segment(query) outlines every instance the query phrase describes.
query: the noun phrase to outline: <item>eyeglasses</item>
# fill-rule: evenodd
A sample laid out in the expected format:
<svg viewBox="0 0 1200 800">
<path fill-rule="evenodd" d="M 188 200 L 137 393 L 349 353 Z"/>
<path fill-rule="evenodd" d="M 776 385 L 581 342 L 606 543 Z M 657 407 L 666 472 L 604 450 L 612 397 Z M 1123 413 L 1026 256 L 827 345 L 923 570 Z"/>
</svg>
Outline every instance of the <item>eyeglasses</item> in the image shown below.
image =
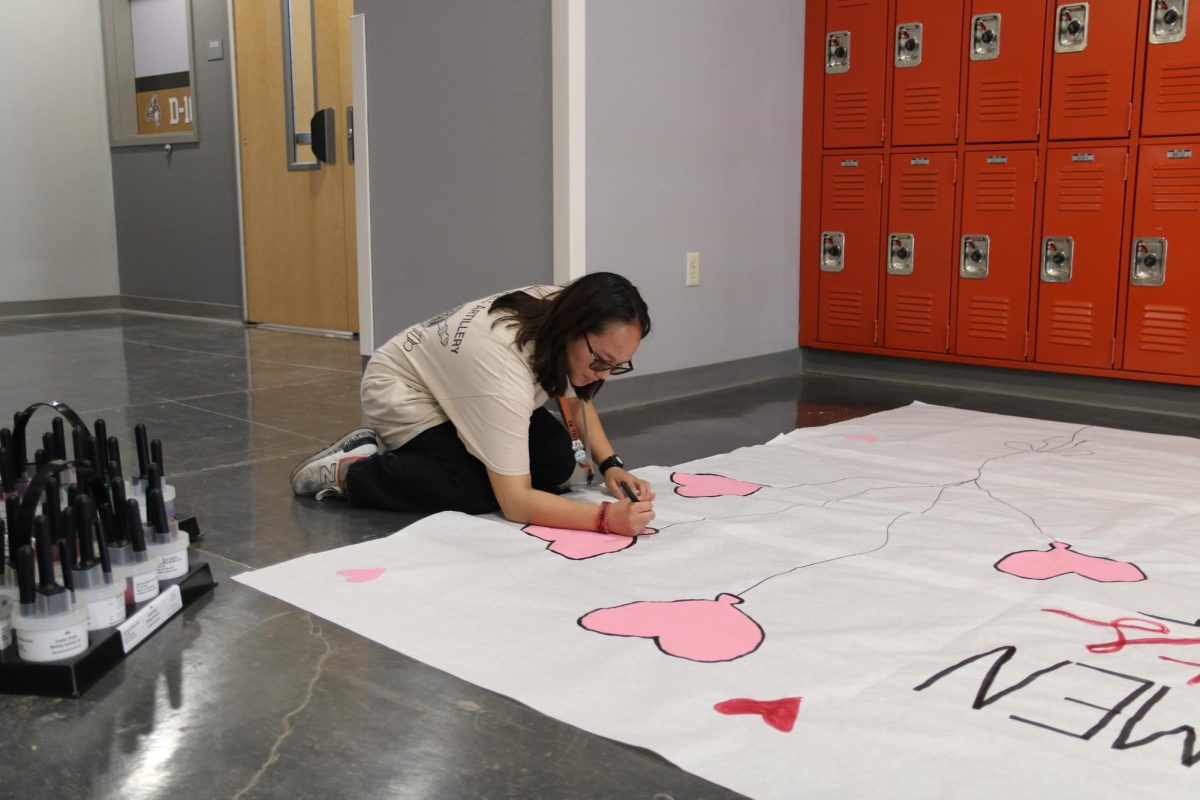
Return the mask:
<svg viewBox="0 0 1200 800">
<path fill-rule="evenodd" d="M 607 362 L 598 357 L 591 347 L 590 341 L 585 333 L 585 343 L 589 351 L 592 361 L 588 368 L 595 372 L 607 372 L 613 375 L 619 375 L 631 372 L 634 368 L 631 360 L 615 365 Z"/>
</svg>

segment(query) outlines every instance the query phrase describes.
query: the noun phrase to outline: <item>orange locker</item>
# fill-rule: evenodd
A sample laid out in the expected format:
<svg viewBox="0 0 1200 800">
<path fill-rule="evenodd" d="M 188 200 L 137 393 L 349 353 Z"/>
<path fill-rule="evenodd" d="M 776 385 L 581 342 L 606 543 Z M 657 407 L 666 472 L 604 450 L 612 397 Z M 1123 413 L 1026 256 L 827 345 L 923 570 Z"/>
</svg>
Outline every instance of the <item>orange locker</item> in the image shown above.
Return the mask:
<svg viewBox="0 0 1200 800">
<path fill-rule="evenodd" d="M 1086 149 L 1051 149 L 1047 156 L 1040 266 L 1036 361 L 1044 363 L 1107 368 L 1113 365 L 1115 315 L 1120 264 L 1124 261 L 1120 253 L 1122 231 L 1127 155 L 1126 147 Z"/>
<path fill-rule="evenodd" d="M 1200 135 L 1200 20 L 1193 20 L 1188 28 L 1188 0 L 1152 0 L 1143 102 L 1142 135 Z"/>
<path fill-rule="evenodd" d="M 893 35 L 892 143 L 898 145 L 952 144 L 958 140 L 958 109 L 962 35 L 963 0 L 897 0 L 896 25 Z"/>
<path fill-rule="evenodd" d="M 1036 141 L 1039 132 L 1046 4 L 1029 0 L 974 0 L 969 41 L 968 94 L 966 109 L 966 141 L 970 143 Z"/>
<path fill-rule="evenodd" d="M 1092 0 L 1088 2 L 1060 3 L 1052 22 L 1054 46 L 1050 110 L 1050 138 L 1059 140 L 1126 137 L 1130 129 L 1132 89 L 1139 13 L 1144 4 L 1138 0 Z"/>
<path fill-rule="evenodd" d="M 1019 360 L 1025 358 L 1031 259 L 1033 250 L 1035 190 L 1037 155 L 1034 151 L 1005 151 L 965 153 L 962 224 L 956 263 L 958 286 L 955 352 L 962 355 Z"/>
<path fill-rule="evenodd" d="M 956 166 L 956 154 L 941 153 L 921 156 L 913 154 L 894 155 L 891 160 L 888 235 L 884 250 L 885 283 L 884 347 L 934 352 L 947 352 Z"/>
<path fill-rule="evenodd" d="M 1200 250 L 1200 139 L 1187 145 L 1148 145 L 1140 148 L 1134 212 L 1133 244 L 1126 260 L 1130 285 L 1126 324 L 1124 369 L 1192 376 L 1200 375 L 1200 331 L 1194 323 L 1200 316 L 1200 271 L 1196 267 L 1196 255 Z"/>
<path fill-rule="evenodd" d="M 830 148 L 857 147 L 877 147 L 883 143 L 885 71 L 887 51 L 887 3 L 883 0 L 827 0 L 825 47 L 824 116 L 824 146 Z"/>
<path fill-rule="evenodd" d="M 875 344 L 878 271 L 879 230 L 882 194 L 881 177 L 882 156 L 878 155 L 838 155 L 823 158 L 821 222 L 818 339 L 825 342 L 866 345 Z"/>
</svg>

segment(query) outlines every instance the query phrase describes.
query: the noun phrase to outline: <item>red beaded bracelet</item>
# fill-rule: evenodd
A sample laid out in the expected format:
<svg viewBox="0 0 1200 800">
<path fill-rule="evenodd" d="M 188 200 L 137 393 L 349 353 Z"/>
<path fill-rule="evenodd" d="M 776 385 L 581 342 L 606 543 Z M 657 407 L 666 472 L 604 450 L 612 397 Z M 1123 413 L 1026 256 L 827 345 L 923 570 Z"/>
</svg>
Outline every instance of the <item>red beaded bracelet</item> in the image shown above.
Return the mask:
<svg viewBox="0 0 1200 800">
<path fill-rule="evenodd" d="M 601 501 L 595 527 L 598 532 L 606 534 L 610 533 L 608 525 L 608 514 L 610 503 Z"/>
</svg>

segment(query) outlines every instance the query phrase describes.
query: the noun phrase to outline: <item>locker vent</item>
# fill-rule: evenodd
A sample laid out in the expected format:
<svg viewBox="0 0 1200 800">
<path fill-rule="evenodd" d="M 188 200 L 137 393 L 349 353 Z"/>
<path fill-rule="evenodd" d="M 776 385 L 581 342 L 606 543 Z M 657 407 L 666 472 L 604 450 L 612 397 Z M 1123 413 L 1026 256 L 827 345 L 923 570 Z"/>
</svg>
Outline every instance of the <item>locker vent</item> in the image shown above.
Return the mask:
<svg viewBox="0 0 1200 800">
<path fill-rule="evenodd" d="M 928 293 L 913 293 L 897 292 L 895 306 L 894 330 L 901 333 L 928 335 L 932 331 L 934 302 L 932 296 Z"/>
<path fill-rule="evenodd" d="M 980 122 L 996 123 L 1017 121 L 1020 115 L 1022 100 L 1022 82 L 1018 80 L 996 80 L 992 81 L 981 81 L 978 92 L 978 99 L 973 103 Z"/>
<path fill-rule="evenodd" d="M 865 130 L 869 112 L 871 93 L 867 90 L 851 90 L 834 91 L 832 101 L 833 129 L 839 131 L 858 131 Z"/>
<path fill-rule="evenodd" d="M 833 327 L 857 329 L 863 324 L 863 291 L 854 289 L 841 289 L 830 291 L 824 314 L 825 321 L 828 325 Z"/>
<path fill-rule="evenodd" d="M 1077 166 L 1064 169 L 1058 176 L 1059 182 L 1057 196 L 1057 207 L 1060 212 L 1096 212 L 1102 210 L 1105 190 L 1104 170 L 1100 168 Z"/>
<path fill-rule="evenodd" d="M 975 181 L 973 192 L 974 210 L 984 212 L 1000 212 L 1016 210 L 1017 169 L 1009 167 L 981 171 Z"/>
<path fill-rule="evenodd" d="M 1094 310 L 1091 302 L 1055 302 L 1052 307 L 1049 330 L 1049 341 L 1054 344 L 1070 346 L 1087 347 L 1093 345 Z"/>
<path fill-rule="evenodd" d="M 867 200 L 867 180 L 865 174 L 860 173 L 842 174 L 833 176 L 832 185 L 831 210 L 838 212 L 857 212 L 866 210 Z"/>
<path fill-rule="evenodd" d="M 968 321 L 968 333 L 973 338 L 981 339 L 1004 340 L 1008 337 L 1009 302 L 1007 298 L 1001 297 L 976 297 L 971 299 Z"/>
<path fill-rule="evenodd" d="M 1190 63 L 1165 66 L 1161 68 L 1161 83 L 1156 110 L 1160 113 L 1195 113 L 1200 111 L 1200 64 Z"/>
<path fill-rule="evenodd" d="M 1152 202 L 1154 211 L 1175 212 L 1191 212 L 1200 211 L 1200 166 L 1182 166 L 1159 163 L 1154 166 L 1152 193 Z"/>
<path fill-rule="evenodd" d="M 938 176 L 935 171 L 927 170 L 907 171 L 902 173 L 900 183 L 900 207 L 902 211 L 936 212 L 938 208 Z"/>
<path fill-rule="evenodd" d="M 1173 354 L 1185 354 L 1189 339 L 1189 325 L 1187 307 L 1150 305 L 1143 310 L 1140 343 L 1140 350 Z"/>
<path fill-rule="evenodd" d="M 903 95 L 902 106 L 896 113 L 897 118 L 902 120 L 905 127 L 917 127 L 936 126 L 942 122 L 942 99 L 943 87 L 938 84 L 919 84 L 906 87 Z"/>
<path fill-rule="evenodd" d="M 1066 76 L 1065 80 L 1063 100 L 1063 116 L 1070 118 L 1086 118 L 1105 117 L 1110 108 L 1111 72 L 1101 73 L 1082 73 Z"/>
</svg>

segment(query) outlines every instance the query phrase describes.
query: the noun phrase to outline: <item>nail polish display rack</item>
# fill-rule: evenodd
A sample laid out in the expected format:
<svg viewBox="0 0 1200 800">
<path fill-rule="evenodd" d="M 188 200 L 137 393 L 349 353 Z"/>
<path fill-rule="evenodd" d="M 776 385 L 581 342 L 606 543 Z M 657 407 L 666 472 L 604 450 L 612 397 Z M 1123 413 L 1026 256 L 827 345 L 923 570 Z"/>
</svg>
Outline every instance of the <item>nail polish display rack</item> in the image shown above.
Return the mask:
<svg viewBox="0 0 1200 800">
<path fill-rule="evenodd" d="M 70 494 L 91 492 L 101 504 L 116 501 L 94 488 L 106 485 L 105 480 L 120 480 L 120 463 L 107 458 L 118 448 L 114 438 L 107 437 L 104 420 L 97 420 L 95 436 L 72 409 L 61 402 L 35 403 L 14 416 L 14 429 L 0 431 L 0 462 L 4 469 L 6 500 L 17 494 L 21 502 L 8 504 L 5 522 L 9 537 L 19 537 L 18 542 L 29 542 L 35 514 L 47 508 L 41 503 L 49 487 L 59 494 L 58 476 L 74 474 L 81 484 L 88 475 L 87 488 L 70 483 Z M 20 658 L 16 641 L 0 651 L 0 694 L 78 697 L 184 610 L 199 601 L 216 586 L 209 564 L 189 560 L 187 572 L 180 577 L 159 581 L 159 595 L 128 607 L 124 624 L 88 632 L 88 647 L 74 656 L 53 661 L 32 662 Z M 25 463 L 25 431 L 30 419 L 39 408 L 48 408 L 60 415 L 53 418 L 53 430 L 43 437 L 43 446 L 32 463 Z M 138 425 L 137 432 L 140 475 L 146 475 L 149 455 L 144 426 Z M 177 519 L 178 530 L 186 533 L 193 544 L 203 535 L 194 516 Z M 71 425 L 75 459 L 67 461 L 63 418 Z M 158 477 L 161 492 L 162 459 L 161 444 L 156 441 L 154 451 L 157 461 L 148 474 Z M 107 465 L 97 471 L 96 464 Z M 0 548 L 5 544 L 0 535 Z"/>
</svg>

